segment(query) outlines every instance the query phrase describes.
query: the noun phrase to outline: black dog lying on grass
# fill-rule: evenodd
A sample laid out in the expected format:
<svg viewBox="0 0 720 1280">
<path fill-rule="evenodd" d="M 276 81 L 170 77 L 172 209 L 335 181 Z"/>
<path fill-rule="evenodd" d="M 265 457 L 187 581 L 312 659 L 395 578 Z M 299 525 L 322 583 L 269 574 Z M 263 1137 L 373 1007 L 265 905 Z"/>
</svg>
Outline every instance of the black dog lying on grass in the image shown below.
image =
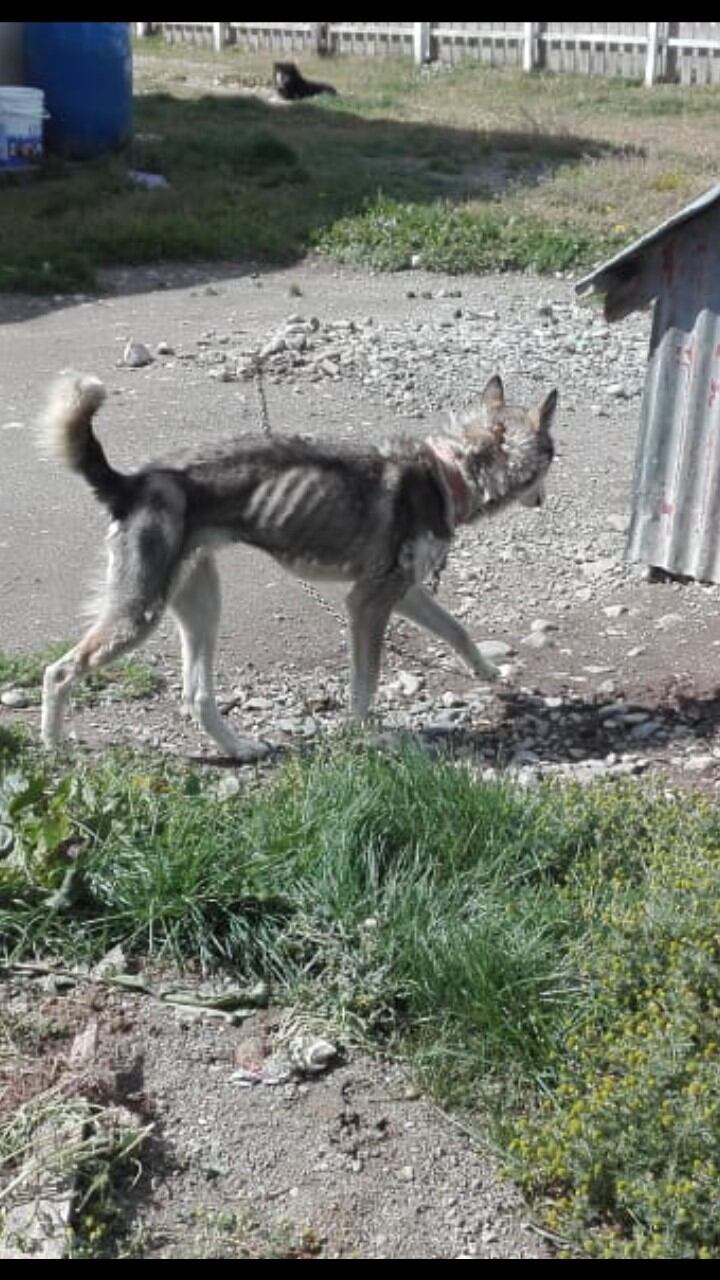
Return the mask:
<svg viewBox="0 0 720 1280">
<path fill-rule="evenodd" d="M 326 83 L 309 81 L 304 78 L 294 62 L 275 62 L 273 66 L 273 73 L 276 90 L 281 98 L 287 101 L 295 101 L 325 93 L 337 96 L 337 90 L 331 85 Z"/>
</svg>

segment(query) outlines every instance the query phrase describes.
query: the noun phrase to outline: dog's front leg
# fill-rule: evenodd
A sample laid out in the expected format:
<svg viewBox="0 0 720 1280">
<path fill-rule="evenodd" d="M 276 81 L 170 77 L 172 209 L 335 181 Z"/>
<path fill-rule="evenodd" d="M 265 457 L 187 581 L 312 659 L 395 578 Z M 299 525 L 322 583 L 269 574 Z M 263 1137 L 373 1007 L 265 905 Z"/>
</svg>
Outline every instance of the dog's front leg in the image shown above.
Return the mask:
<svg viewBox="0 0 720 1280">
<path fill-rule="evenodd" d="M 380 669 L 383 638 L 393 606 L 402 587 L 392 580 L 357 582 L 346 599 L 349 620 L 351 680 L 351 716 L 361 722 L 367 719 L 377 687 Z"/>
<path fill-rule="evenodd" d="M 395 607 L 395 612 L 435 635 L 447 643 L 463 660 L 475 674 L 490 682 L 498 678 L 499 672 L 495 666 L 483 657 L 465 629 L 426 589 L 418 584 L 409 589 Z"/>
</svg>

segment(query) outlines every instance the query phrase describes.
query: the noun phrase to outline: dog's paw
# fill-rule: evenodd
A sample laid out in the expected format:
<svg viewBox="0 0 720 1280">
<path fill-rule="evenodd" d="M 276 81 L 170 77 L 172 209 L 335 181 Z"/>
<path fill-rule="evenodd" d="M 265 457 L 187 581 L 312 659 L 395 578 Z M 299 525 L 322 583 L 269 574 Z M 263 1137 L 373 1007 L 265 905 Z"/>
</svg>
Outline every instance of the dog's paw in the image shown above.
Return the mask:
<svg viewBox="0 0 720 1280">
<path fill-rule="evenodd" d="M 268 758 L 273 749 L 267 742 L 253 739 L 237 739 L 228 754 L 239 764 L 246 764 L 257 763 Z"/>
<path fill-rule="evenodd" d="M 501 678 L 501 672 L 499 668 L 486 660 L 482 660 L 475 668 L 475 673 L 478 678 L 489 683 L 494 683 Z"/>
</svg>

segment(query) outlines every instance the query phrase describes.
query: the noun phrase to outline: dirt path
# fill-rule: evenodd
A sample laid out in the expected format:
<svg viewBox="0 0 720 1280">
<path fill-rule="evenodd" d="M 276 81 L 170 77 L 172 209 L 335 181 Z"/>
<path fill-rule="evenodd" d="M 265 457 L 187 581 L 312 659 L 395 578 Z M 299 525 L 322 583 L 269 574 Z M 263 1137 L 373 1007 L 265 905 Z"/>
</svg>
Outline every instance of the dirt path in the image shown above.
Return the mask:
<svg viewBox="0 0 720 1280">
<path fill-rule="evenodd" d="M 66 1054 L 75 1031 L 92 1026 L 98 1047 L 81 1083 L 84 1092 L 129 1109 L 138 1123 L 154 1121 L 154 1133 L 143 1150 L 140 1180 L 120 1179 L 113 1197 L 120 1216 L 110 1229 L 123 1254 L 147 1258 L 218 1257 L 434 1258 L 546 1256 L 543 1240 L 530 1227 L 517 1194 L 498 1179 L 494 1160 L 470 1141 L 461 1128 L 424 1100 L 398 1066 L 354 1052 L 343 1054 L 329 1073 L 270 1085 L 247 1083 L 247 1077 L 266 1060 L 284 1020 L 279 1014 L 260 1011 L 237 1028 L 187 1011 L 177 1013 L 147 998 L 110 992 L 99 983 L 56 994 L 47 979 L 5 985 L 0 1012 L 9 1023 L 22 1024 L 26 1052 L 5 1095 L 16 1094 L 19 1074 L 29 1091 L 42 1071 L 70 1080 Z M 39 1032 L 30 1051 L 31 1027 Z M 42 1041 L 41 1027 L 53 1029 Z"/>
</svg>

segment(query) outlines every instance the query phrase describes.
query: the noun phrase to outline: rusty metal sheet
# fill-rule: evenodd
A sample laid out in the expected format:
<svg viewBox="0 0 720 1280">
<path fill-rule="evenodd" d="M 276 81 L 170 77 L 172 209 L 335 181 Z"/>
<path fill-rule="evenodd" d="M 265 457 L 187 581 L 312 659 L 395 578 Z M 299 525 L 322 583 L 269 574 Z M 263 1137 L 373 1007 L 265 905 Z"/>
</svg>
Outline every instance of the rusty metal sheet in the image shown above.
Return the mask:
<svg viewBox="0 0 720 1280">
<path fill-rule="evenodd" d="M 654 298 L 655 305 L 649 357 L 642 402 L 633 481 L 633 508 L 626 555 L 628 559 L 703 581 L 720 582 L 720 185 L 597 270 L 578 285 L 578 293 L 593 288 L 607 292 L 609 319 L 624 314 Z"/>
<path fill-rule="evenodd" d="M 576 284 L 575 291 L 581 297 L 592 292 L 605 292 L 625 278 L 625 271 L 632 266 L 634 259 L 645 252 L 674 230 L 720 203 L 720 184 L 717 184 L 654 229 L 646 233 L 617 254 L 599 266 Z"/>
</svg>

